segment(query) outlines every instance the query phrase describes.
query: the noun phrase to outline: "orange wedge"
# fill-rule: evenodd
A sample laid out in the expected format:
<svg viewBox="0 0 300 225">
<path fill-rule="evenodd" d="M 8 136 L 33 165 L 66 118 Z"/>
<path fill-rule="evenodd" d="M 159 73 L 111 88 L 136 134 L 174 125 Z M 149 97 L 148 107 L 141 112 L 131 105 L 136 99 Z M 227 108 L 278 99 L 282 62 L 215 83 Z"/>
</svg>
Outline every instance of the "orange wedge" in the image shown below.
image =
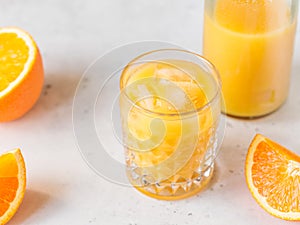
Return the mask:
<svg viewBox="0 0 300 225">
<path fill-rule="evenodd" d="M 43 86 L 44 76 L 42 60 L 37 47 L 31 36 L 25 32 L 17 28 L 0 28 L 0 122 L 4 122 L 18 119 L 31 109 L 39 97 Z"/>
<path fill-rule="evenodd" d="M 0 225 L 4 225 L 9 221 L 16 212 L 20 205 L 23 199 L 25 191 L 26 181 L 26 172 L 24 160 L 20 150 L 16 148 L 16 150 L 6 153 L 0 156 Z"/>
<path fill-rule="evenodd" d="M 18 209 L 24 197 L 25 190 L 26 186 L 26 172 L 24 160 L 21 152 L 18 148 L 16 150 L 8 152 L 0 156 L 0 225 L 6 224 L 14 215 Z"/>
<path fill-rule="evenodd" d="M 282 219 L 298 221 L 300 220 L 300 157 L 297 155 L 271 140 L 263 136 L 258 134 L 253 140 L 249 148 L 246 160 L 245 170 L 246 180 L 251 193 L 260 206 L 272 215 Z"/>
</svg>

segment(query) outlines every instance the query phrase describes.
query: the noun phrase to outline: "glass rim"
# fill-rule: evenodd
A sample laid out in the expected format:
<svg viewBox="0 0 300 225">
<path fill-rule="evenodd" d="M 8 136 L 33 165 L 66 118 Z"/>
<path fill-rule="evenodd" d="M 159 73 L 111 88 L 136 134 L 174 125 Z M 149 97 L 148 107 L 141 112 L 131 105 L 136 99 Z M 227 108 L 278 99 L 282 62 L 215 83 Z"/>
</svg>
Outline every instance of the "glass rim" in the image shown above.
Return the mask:
<svg viewBox="0 0 300 225">
<path fill-rule="evenodd" d="M 175 117 L 182 116 L 186 116 L 197 113 L 203 111 L 211 105 L 220 94 L 221 97 L 221 92 L 222 84 L 220 76 L 218 71 L 214 64 L 209 61 L 208 59 L 201 55 L 197 53 L 188 50 L 172 48 L 163 48 L 165 49 L 160 49 L 147 52 L 144 53 L 136 57 L 129 62 L 122 71 L 122 73 L 120 77 L 120 86 L 121 92 L 126 86 L 122 87 L 121 84 L 124 77 L 125 71 L 133 65 L 133 63 L 142 58 L 148 55 L 159 52 L 168 52 L 166 51 L 175 52 L 179 52 L 184 53 L 195 56 L 207 65 L 211 71 L 209 73 L 210 76 L 212 76 L 217 86 L 215 93 L 212 98 L 209 99 L 208 102 L 203 105 L 192 110 L 188 110 L 183 112 L 167 113 L 163 113 L 157 112 L 150 110 L 138 105 L 128 96 L 126 92 L 124 92 L 124 95 L 133 106 L 138 109 L 147 112 L 147 113 L 156 115 L 161 116 Z M 149 60 L 148 62 L 155 61 L 153 60 Z M 197 65 L 201 67 L 198 63 Z"/>
</svg>

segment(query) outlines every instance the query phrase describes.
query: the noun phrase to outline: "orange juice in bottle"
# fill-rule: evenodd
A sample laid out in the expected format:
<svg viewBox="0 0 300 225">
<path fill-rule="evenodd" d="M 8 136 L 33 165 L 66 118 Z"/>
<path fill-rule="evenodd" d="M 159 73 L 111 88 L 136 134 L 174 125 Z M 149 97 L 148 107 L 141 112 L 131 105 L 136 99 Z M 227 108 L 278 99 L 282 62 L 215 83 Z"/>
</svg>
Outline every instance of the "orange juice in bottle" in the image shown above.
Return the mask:
<svg viewBox="0 0 300 225">
<path fill-rule="evenodd" d="M 288 96 L 294 42 L 298 4 L 298 0 L 205 0 L 204 41 L 203 47 L 204 55 L 218 68 L 222 82 L 222 89 L 225 100 L 226 108 L 226 114 L 241 117 L 249 117 L 247 118 L 262 116 L 272 112 L 282 105 Z"/>
</svg>

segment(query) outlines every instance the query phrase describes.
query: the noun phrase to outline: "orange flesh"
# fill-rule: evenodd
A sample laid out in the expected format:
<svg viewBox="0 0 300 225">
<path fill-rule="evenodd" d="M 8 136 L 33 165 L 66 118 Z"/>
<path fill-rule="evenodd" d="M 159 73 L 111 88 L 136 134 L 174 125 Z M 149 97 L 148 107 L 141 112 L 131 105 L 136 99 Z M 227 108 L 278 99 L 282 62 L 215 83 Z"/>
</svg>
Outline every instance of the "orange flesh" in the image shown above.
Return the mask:
<svg viewBox="0 0 300 225">
<path fill-rule="evenodd" d="M 42 59 L 38 49 L 34 41 L 30 35 L 23 31 L 17 28 L 0 28 L 0 122 L 6 122 L 18 119 L 25 115 L 34 105 L 37 101 L 40 95 L 42 89 L 44 78 Z"/>
<path fill-rule="evenodd" d="M 6 154 L 0 157 L 0 212 L 0 218 L 6 212 L 9 207 L 11 202 L 15 199 L 17 190 L 18 190 L 19 185 L 18 178 L 18 172 L 19 172 L 16 160 L 13 154 Z"/>
<path fill-rule="evenodd" d="M 20 38 L 18 38 L 17 34 L 11 33 L 1 34 L 0 37 L 0 92 L 7 88 L 11 82 L 15 81 L 23 70 L 24 66 L 28 59 L 29 53 L 29 49 L 25 42 Z"/>
<path fill-rule="evenodd" d="M 300 162 L 298 157 L 288 152 L 281 146 L 269 140 L 267 142 L 262 142 L 258 145 L 253 157 L 252 176 L 254 186 L 257 188 L 260 195 L 267 198 L 266 200 L 271 207 L 282 212 L 300 212 Z"/>
</svg>

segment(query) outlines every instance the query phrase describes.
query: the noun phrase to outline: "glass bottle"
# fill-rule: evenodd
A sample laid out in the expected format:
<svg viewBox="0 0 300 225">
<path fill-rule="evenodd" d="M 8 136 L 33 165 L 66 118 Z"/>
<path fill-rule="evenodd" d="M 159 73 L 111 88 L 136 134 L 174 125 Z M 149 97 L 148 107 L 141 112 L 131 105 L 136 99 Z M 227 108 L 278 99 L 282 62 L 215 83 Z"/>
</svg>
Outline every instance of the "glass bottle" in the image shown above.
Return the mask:
<svg viewBox="0 0 300 225">
<path fill-rule="evenodd" d="M 222 82 L 222 89 L 225 101 L 225 106 L 222 111 L 229 115 L 240 117 L 250 118 L 262 116 L 272 112 L 279 108 L 284 102 L 288 96 L 293 52 L 298 10 L 298 0 L 205 0 L 204 38 L 203 49 L 204 56 L 212 62 L 219 71 Z"/>
</svg>

